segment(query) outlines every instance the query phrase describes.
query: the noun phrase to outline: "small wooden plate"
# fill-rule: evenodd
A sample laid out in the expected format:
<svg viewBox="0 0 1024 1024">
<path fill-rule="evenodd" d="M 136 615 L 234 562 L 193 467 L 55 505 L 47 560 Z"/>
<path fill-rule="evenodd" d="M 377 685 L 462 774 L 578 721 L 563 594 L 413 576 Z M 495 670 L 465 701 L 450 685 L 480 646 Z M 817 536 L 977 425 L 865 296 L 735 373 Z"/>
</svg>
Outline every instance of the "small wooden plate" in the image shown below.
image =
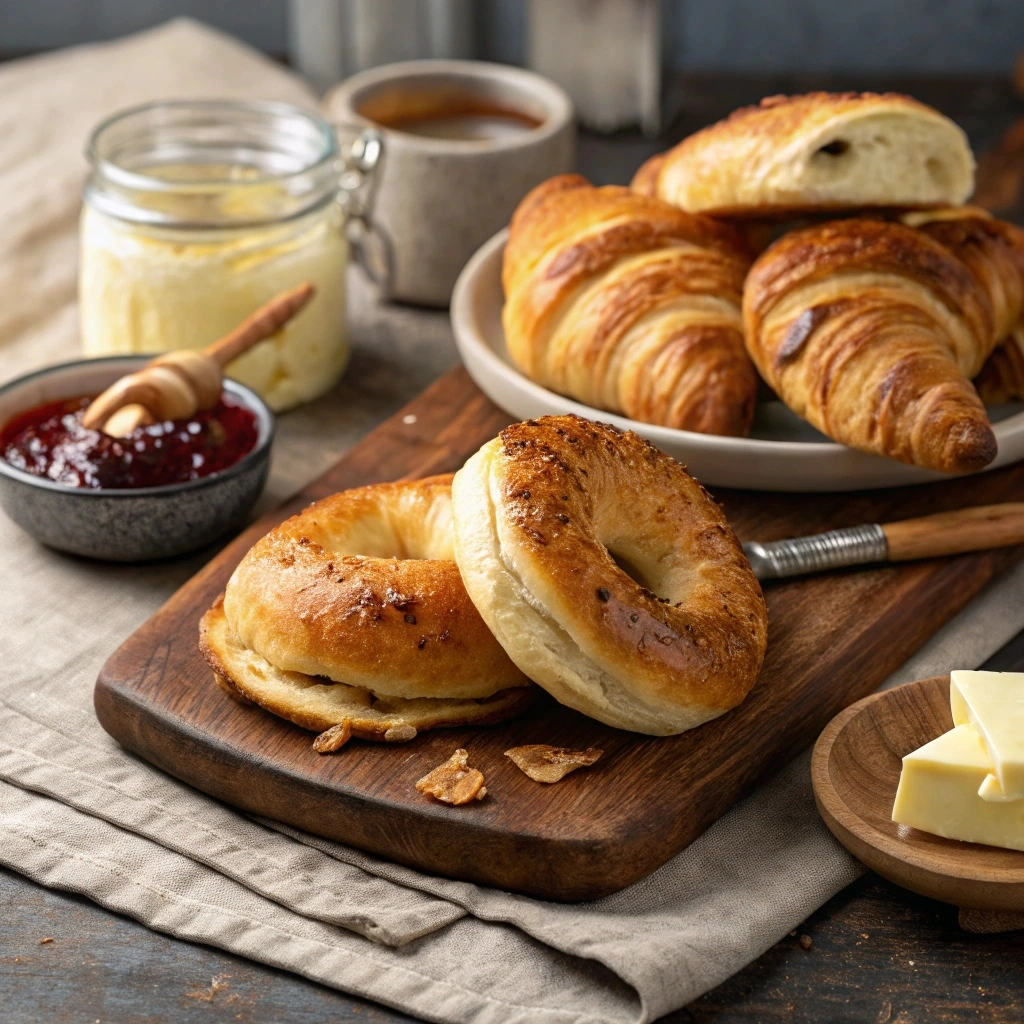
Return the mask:
<svg viewBox="0 0 1024 1024">
<path fill-rule="evenodd" d="M 812 779 L 816 803 L 824 821 L 843 846 L 868 867 L 908 890 L 966 908 L 996 911 L 1024 911 L 1024 853 L 941 838 L 891 821 L 891 814 L 900 774 L 902 757 L 952 728 L 948 675 L 908 684 L 864 698 L 834 717 L 816 742 L 812 759 Z"/>
</svg>

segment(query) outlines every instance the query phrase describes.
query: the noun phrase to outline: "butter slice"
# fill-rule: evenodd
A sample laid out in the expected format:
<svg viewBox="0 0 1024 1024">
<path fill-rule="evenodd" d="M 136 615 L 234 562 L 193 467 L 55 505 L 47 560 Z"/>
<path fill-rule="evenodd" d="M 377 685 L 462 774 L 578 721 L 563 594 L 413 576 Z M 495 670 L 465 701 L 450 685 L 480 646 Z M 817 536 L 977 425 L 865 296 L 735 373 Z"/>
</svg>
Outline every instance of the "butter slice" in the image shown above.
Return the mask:
<svg viewBox="0 0 1024 1024">
<path fill-rule="evenodd" d="M 953 671 L 951 675 L 951 708 L 954 725 L 971 724 L 982 738 L 992 766 L 991 771 L 998 783 L 986 783 L 982 797 L 998 801 L 1024 799 L 1024 673 L 965 671 Z"/>
<path fill-rule="evenodd" d="M 904 757 L 902 770 L 891 820 L 946 838 L 1024 851 L 1024 800 L 986 801 L 978 793 L 992 769 L 984 743 L 972 725 L 962 724 Z"/>
</svg>

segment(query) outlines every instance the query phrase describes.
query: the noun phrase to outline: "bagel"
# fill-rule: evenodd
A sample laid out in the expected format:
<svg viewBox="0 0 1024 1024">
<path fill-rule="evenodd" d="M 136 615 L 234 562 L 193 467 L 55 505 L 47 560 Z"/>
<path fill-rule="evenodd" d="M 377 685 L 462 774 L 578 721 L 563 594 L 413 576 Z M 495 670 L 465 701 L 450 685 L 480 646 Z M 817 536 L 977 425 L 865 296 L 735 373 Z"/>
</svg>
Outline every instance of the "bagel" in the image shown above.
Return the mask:
<svg viewBox="0 0 1024 1024">
<path fill-rule="evenodd" d="M 332 680 L 370 691 L 379 697 L 484 699 L 504 690 L 530 684 L 491 634 L 467 594 L 452 555 L 451 474 L 416 481 L 380 484 L 342 492 L 317 502 L 268 533 L 249 550 L 229 580 L 224 599 L 225 618 L 241 645 L 279 670 Z"/>
<path fill-rule="evenodd" d="M 517 687 L 484 699 L 404 698 L 378 698 L 365 689 L 280 669 L 243 645 L 229 625 L 221 596 L 205 614 L 200 624 L 200 649 L 220 685 L 236 698 L 253 703 L 306 729 L 322 732 L 336 726 L 349 726 L 345 734 L 367 740 L 395 742 L 409 741 L 419 733 L 437 727 L 489 724 L 516 715 L 531 703 L 537 691 L 535 687 Z"/>
<path fill-rule="evenodd" d="M 519 668 L 561 702 L 611 726 L 658 736 L 681 733 L 721 714 L 744 699 L 758 676 L 766 648 L 767 612 L 759 584 L 718 506 L 683 467 L 635 434 L 573 416 L 533 419 L 510 427 L 480 449 L 455 476 L 453 492 L 455 554 L 466 588 L 488 626 Z"/>
</svg>

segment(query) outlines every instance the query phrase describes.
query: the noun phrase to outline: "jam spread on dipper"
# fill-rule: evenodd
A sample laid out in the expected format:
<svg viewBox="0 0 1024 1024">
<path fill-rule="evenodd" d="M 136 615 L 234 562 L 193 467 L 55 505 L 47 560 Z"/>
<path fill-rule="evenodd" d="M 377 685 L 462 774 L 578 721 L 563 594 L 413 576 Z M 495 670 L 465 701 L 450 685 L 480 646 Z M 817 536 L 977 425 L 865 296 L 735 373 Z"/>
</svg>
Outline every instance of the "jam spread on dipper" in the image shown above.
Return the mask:
<svg viewBox="0 0 1024 1024">
<path fill-rule="evenodd" d="M 197 480 L 228 468 L 254 448 L 258 435 L 255 415 L 247 409 L 222 398 L 214 407 L 197 412 L 187 419 L 161 422 L 135 429 L 128 437 L 118 438 L 82 426 L 82 416 L 92 400 L 90 396 L 47 403 L 17 416 L 0 429 L 0 453 L 7 462 L 19 470 L 69 486 L 94 489 L 119 489 L 152 487 Z"/>
</svg>

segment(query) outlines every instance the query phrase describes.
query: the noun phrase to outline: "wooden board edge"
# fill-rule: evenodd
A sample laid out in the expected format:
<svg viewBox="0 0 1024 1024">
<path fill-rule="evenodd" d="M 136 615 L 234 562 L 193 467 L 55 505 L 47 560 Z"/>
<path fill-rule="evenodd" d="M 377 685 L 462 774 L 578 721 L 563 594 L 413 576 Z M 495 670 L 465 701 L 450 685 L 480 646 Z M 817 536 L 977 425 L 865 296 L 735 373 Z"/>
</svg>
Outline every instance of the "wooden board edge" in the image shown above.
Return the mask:
<svg viewBox="0 0 1024 1024">
<path fill-rule="evenodd" d="M 453 864 L 449 820 L 427 815 L 410 817 L 407 838 L 419 841 L 417 859 L 405 859 L 390 845 L 383 845 L 372 837 L 394 827 L 394 805 L 318 785 L 307 777 L 283 770 L 261 780 L 260 804 L 239 801 L 237 791 L 217 783 L 222 774 L 230 775 L 252 768 L 243 755 L 226 745 L 210 744 L 208 735 L 169 721 L 163 710 L 140 700 L 131 690 L 100 674 L 94 689 L 94 708 L 101 725 L 121 746 L 188 785 L 243 812 L 257 814 L 422 871 L 552 901 L 569 903 L 595 900 L 619 891 L 655 871 L 667 858 L 650 857 L 650 844 L 624 836 L 603 837 L 591 842 L 555 840 L 548 837 L 497 833 L 467 821 L 460 839 L 460 858 Z M 320 795 L 339 805 L 335 822 L 313 819 L 306 810 Z M 191 743 L 196 758 L 189 771 L 181 771 L 181 738 Z M 165 757 L 164 746 L 170 744 L 177 757 Z M 498 847 L 492 859 L 486 855 L 489 847 Z M 350 827 L 359 822 L 358 834 Z M 488 865 L 498 864 L 497 873 Z"/>
</svg>

